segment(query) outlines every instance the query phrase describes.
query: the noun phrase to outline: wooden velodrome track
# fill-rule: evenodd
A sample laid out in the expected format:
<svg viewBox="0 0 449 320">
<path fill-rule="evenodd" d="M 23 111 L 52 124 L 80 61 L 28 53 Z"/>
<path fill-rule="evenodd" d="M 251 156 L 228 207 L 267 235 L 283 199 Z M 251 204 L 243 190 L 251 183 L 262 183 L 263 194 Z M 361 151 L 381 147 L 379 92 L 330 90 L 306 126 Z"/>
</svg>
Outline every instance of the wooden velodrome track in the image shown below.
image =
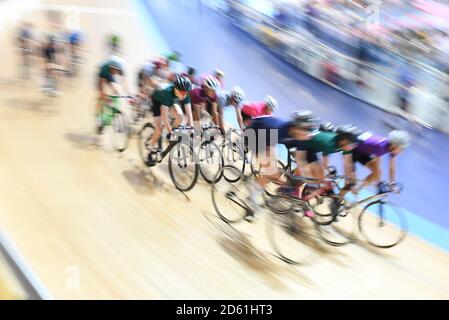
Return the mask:
<svg viewBox="0 0 449 320">
<path fill-rule="evenodd" d="M 174 299 L 348 299 L 449 299 L 449 254 L 410 235 L 399 247 L 387 251 L 373 250 L 362 242 L 339 248 L 324 246 L 315 262 L 307 266 L 291 267 L 274 257 L 265 233 L 265 215 L 255 224 L 239 224 L 235 230 L 225 226 L 217 219 L 212 206 L 209 188 L 201 181 L 186 197 L 173 188 L 165 164 L 149 171 L 141 166 L 134 139 L 128 151 L 120 155 L 112 151 L 107 139 L 103 139 L 101 148 L 93 144 L 94 75 L 105 52 L 103 42 L 109 31 L 119 31 L 124 37 L 125 54 L 130 74 L 134 76 L 136 65 L 155 52 L 139 15 L 82 14 L 81 25 L 89 34 L 85 55 L 87 60 L 79 79 L 65 81 L 57 113 L 48 115 L 42 108 L 37 76 L 33 83 L 21 84 L 16 80 L 18 60 L 12 44 L 14 24 L 7 24 L 0 34 L 2 46 L 0 65 L 0 147 L 0 225 L 11 237 L 30 266 L 56 299 Z M 20 298 L 20 291 L 8 275 L 8 269 L 0 262 L 0 298 Z M 86 1 L 76 1 L 80 6 L 110 7 L 137 12 L 131 1 Z M 42 31 L 48 28 L 43 11 L 35 9 L 28 14 Z M 72 4 L 61 0 L 51 4 Z"/>
</svg>

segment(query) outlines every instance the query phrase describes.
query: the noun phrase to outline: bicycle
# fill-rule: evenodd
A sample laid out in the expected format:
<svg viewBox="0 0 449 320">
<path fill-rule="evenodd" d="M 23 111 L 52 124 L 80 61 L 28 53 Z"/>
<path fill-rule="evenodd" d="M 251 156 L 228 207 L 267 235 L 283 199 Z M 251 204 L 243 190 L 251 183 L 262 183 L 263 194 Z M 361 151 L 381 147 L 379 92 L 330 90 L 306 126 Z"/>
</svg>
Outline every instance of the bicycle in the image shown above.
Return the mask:
<svg viewBox="0 0 449 320">
<path fill-rule="evenodd" d="M 193 128 L 185 126 L 180 126 L 174 129 L 172 134 L 168 134 L 167 138 L 169 142 L 165 148 L 162 148 L 161 139 L 159 141 L 159 148 L 154 151 L 150 149 L 151 146 L 150 142 L 155 130 L 155 128 L 152 123 L 146 123 L 142 128 L 139 133 L 138 143 L 139 147 L 139 152 L 146 165 L 150 167 L 162 162 L 167 155 L 169 155 L 169 160 L 168 167 L 170 176 L 173 183 L 176 188 L 183 192 L 189 191 L 193 188 L 197 181 L 199 171 L 199 167 L 197 162 L 195 153 L 192 146 Z M 180 172 L 184 177 L 179 176 L 175 169 L 180 169 Z"/>
<path fill-rule="evenodd" d="M 408 232 L 408 223 L 405 215 L 397 206 L 390 202 L 385 200 L 388 195 L 401 193 L 403 189 L 403 185 L 399 183 L 384 183 L 379 186 L 379 192 L 363 199 L 352 202 L 346 200 L 342 200 L 337 196 L 333 195 L 331 201 L 336 206 L 332 209 L 334 217 L 328 229 L 322 228 L 318 226 L 318 232 L 324 241 L 334 246 L 340 246 L 352 242 L 355 238 L 355 232 L 354 228 L 348 229 L 336 224 L 341 222 L 343 218 L 347 220 L 347 217 L 352 215 L 354 210 L 362 205 L 366 204 L 358 217 L 357 222 L 358 230 L 365 240 L 371 245 L 376 247 L 385 249 L 393 247 L 400 243 L 404 239 Z"/>
<path fill-rule="evenodd" d="M 312 248 L 305 242 L 315 237 L 309 232 L 313 229 L 303 217 L 301 213 L 309 210 L 307 202 L 298 199 L 294 199 L 294 204 L 286 197 L 265 192 L 263 197 L 265 206 L 270 209 L 272 214 L 267 222 L 267 234 L 271 245 L 274 249 L 280 259 L 289 264 L 300 264 L 310 260 L 310 255 L 314 254 Z M 211 184 L 212 201 L 217 215 L 225 222 L 229 224 L 234 224 L 241 221 L 250 215 L 254 215 L 254 212 L 249 203 L 249 199 L 251 195 L 251 189 L 249 185 L 254 174 L 247 175 L 243 174 L 235 183 L 231 183 L 226 179 L 222 179 L 220 182 Z M 222 176 L 236 176 L 241 174 L 240 168 L 229 165 L 222 167 Z M 283 206 L 279 204 L 284 202 Z"/>
<path fill-rule="evenodd" d="M 131 131 L 129 121 L 127 117 L 120 109 L 120 99 L 131 99 L 131 96 L 123 96 L 109 95 L 110 102 L 104 103 L 101 112 L 97 118 L 98 126 L 99 133 L 104 130 L 104 127 L 111 126 L 113 131 L 112 138 L 111 138 L 114 149 L 119 152 L 123 152 L 129 146 Z"/>
<path fill-rule="evenodd" d="M 57 105 L 57 100 L 62 94 L 60 90 L 58 90 L 59 84 L 57 73 L 60 72 L 66 72 L 66 69 L 58 67 L 53 67 L 48 69 L 48 71 L 44 79 L 44 86 L 40 90 L 44 95 L 44 105 L 46 105 L 48 109 L 47 111 L 51 112 L 55 111 L 55 105 Z"/>
</svg>

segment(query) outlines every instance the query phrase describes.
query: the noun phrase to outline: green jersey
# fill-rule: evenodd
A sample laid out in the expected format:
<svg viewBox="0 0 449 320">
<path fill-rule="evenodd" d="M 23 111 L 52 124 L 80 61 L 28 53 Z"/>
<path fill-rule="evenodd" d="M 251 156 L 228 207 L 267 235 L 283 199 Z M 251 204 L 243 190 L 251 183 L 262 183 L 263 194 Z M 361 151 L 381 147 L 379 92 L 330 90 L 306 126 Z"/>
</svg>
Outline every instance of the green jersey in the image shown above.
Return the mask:
<svg viewBox="0 0 449 320">
<path fill-rule="evenodd" d="M 321 152 L 326 155 L 333 153 L 340 152 L 341 150 L 337 143 L 337 134 L 333 132 L 324 132 L 320 131 L 311 138 L 313 139 L 306 141 L 298 141 L 297 148 L 299 150 L 317 152 L 315 153 Z"/>
<path fill-rule="evenodd" d="M 179 100 L 176 96 L 174 91 L 174 87 L 175 86 L 171 85 L 163 89 L 159 89 L 157 90 L 153 93 L 153 98 L 157 101 L 162 105 L 169 107 L 173 106 L 174 104 L 179 102 L 179 103 L 183 105 L 191 103 L 190 102 L 190 95 L 188 94 L 184 100 L 180 101 Z"/>
</svg>

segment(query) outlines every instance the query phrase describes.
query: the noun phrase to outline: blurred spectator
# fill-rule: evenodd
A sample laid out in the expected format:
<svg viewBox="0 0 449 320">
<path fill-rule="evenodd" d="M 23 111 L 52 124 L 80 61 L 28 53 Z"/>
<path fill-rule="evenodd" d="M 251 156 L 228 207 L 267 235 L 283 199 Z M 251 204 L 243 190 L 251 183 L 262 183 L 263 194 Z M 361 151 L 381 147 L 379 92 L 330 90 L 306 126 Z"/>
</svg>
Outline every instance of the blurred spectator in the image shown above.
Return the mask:
<svg viewBox="0 0 449 320">
<path fill-rule="evenodd" d="M 316 2 L 315 0 L 311 0 L 304 6 L 306 15 L 305 21 L 307 30 L 313 35 L 318 37 L 318 31 L 316 26 L 315 19 L 319 19 L 319 12 L 316 6 Z"/>
</svg>

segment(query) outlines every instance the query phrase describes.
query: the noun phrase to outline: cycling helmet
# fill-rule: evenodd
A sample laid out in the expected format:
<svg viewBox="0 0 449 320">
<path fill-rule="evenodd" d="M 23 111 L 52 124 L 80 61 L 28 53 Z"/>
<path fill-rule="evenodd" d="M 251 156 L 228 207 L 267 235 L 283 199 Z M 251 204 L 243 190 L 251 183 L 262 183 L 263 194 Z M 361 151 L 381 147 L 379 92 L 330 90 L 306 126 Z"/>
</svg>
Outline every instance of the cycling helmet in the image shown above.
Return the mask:
<svg viewBox="0 0 449 320">
<path fill-rule="evenodd" d="M 272 96 L 268 95 L 267 97 L 266 95 L 265 102 L 264 100 L 266 106 L 273 111 L 277 108 L 278 104 L 277 102 Z"/>
<path fill-rule="evenodd" d="M 345 125 L 337 127 L 336 132 L 338 135 L 339 140 L 348 140 L 352 142 L 352 143 L 356 143 L 360 142 L 359 137 L 363 132 L 355 126 L 353 125 Z"/>
<path fill-rule="evenodd" d="M 245 93 L 244 92 L 239 86 L 234 86 L 230 92 L 230 96 L 235 102 L 239 103 L 243 101 L 245 97 Z"/>
<path fill-rule="evenodd" d="M 215 91 L 219 89 L 220 88 L 220 84 L 218 80 L 213 76 L 208 76 L 204 79 L 203 83 L 204 87 Z"/>
<path fill-rule="evenodd" d="M 335 132 L 336 128 L 331 122 L 325 122 L 321 124 L 320 123 L 319 129 L 320 131 L 329 132 Z"/>
<path fill-rule="evenodd" d="M 389 143 L 401 148 L 405 148 L 409 146 L 411 142 L 410 136 L 409 135 L 406 131 L 400 130 L 394 130 L 389 133 L 388 137 Z"/>
<path fill-rule="evenodd" d="M 125 62 L 124 61 L 121 57 L 114 55 L 113 55 L 109 57 L 109 63 L 110 67 L 119 70 L 122 74 L 124 71 L 124 66 Z"/>
<path fill-rule="evenodd" d="M 190 79 L 184 75 L 178 74 L 176 74 L 175 77 L 173 84 L 175 88 L 181 91 L 191 91 L 192 87 L 192 85 Z"/>
<path fill-rule="evenodd" d="M 292 114 L 292 124 L 297 127 L 299 128 L 306 129 L 312 129 L 316 128 L 318 120 L 315 116 L 313 116 L 312 112 L 304 110 L 299 110 L 301 111 L 297 111 Z"/>
<path fill-rule="evenodd" d="M 223 71 L 219 69 L 215 69 L 214 71 L 214 75 L 218 77 L 224 78 L 224 73 Z"/>
<path fill-rule="evenodd" d="M 180 60 L 180 56 L 179 52 L 175 51 L 172 51 L 165 56 L 165 57 L 168 61 L 172 61 L 179 62 Z"/>
</svg>

